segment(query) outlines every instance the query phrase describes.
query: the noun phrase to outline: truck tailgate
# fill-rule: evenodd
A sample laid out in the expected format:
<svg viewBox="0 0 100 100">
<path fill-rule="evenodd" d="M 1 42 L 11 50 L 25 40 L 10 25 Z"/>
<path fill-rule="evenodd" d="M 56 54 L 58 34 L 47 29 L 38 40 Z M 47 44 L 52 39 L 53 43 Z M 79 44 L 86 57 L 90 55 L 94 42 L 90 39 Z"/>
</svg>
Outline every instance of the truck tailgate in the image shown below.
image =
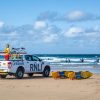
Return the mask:
<svg viewBox="0 0 100 100">
<path fill-rule="evenodd" d="M 4 72 L 8 72 L 9 68 L 8 70 L 8 62 L 10 61 L 0 61 L 0 73 Z"/>
</svg>

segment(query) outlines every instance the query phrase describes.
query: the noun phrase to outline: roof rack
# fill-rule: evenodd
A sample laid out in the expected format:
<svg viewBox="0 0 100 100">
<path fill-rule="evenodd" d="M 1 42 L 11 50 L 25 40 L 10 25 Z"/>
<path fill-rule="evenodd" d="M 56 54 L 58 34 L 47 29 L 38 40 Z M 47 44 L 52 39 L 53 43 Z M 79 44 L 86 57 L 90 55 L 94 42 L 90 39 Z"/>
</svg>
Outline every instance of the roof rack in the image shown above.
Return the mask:
<svg viewBox="0 0 100 100">
<path fill-rule="evenodd" d="M 6 52 L 0 51 L 0 53 L 4 53 Z"/>
<path fill-rule="evenodd" d="M 25 48 L 21 47 L 23 48 L 12 48 L 10 53 L 13 54 L 27 54 L 27 51 L 26 53 Z M 0 54 L 5 54 L 7 52 L 1 51 L 0 50 Z"/>
<path fill-rule="evenodd" d="M 23 48 L 12 48 L 11 50 L 11 54 L 15 53 L 18 54 L 26 54 L 25 48 L 21 47 Z"/>
</svg>

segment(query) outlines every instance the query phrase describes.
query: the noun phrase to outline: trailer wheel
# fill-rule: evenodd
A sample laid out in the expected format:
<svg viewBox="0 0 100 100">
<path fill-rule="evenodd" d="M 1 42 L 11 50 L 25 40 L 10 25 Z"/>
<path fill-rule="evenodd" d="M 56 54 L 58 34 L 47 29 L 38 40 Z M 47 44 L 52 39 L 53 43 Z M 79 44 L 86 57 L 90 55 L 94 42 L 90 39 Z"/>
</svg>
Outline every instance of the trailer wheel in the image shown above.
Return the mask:
<svg viewBox="0 0 100 100">
<path fill-rule="evenodd" d="M 15 75 L 16 78 L 21 79 L 23 78 L 24 72 L 23 68 L 18 68 Z"/>
<path fill-rule="evenodd" d="M 2 79 L 6 78 L 7 75 L 0 75 L 0 76 Z"/>
</svg>

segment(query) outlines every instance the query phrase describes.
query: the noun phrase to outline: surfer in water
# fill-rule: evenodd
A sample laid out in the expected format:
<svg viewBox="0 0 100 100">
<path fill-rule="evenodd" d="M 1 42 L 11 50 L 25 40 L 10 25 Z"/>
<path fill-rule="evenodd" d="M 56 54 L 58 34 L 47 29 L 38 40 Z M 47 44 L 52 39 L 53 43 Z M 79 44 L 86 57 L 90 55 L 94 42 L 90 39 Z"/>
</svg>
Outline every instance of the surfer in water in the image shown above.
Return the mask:
<svg viewBox="0 0 100 100">
<path fill-rule="evenodd" d="M 99 63 L 99 57 L 97 60 L 96 58 L 96 62 Z"/>
<path fill-rule="evenodd" d="M 84 62 L 84 59 L 82 58 L 79 60 L 82 62 Z"/>
<path fill-rule="evenodd" d="M 70 62 L 70 59 L 66 58 L 66 62 Z"/>
</svg>

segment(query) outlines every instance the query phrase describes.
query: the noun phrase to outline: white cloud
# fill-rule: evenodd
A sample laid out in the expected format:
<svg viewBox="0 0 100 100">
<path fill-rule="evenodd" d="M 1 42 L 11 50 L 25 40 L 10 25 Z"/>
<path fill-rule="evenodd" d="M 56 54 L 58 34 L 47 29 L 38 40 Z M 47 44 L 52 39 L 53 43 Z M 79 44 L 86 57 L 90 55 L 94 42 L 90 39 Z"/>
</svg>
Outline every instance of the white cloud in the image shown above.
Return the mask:
<svg viewBox="0 0 100 100">
<path fill-rule="evenodd" d="M 99 47 L 100 43 L 100 30 L 99 25 L 91 28 L 87 27 L 89 28 L 82 27 L 77 25 L 78 26 L 73 26 L 69 27 L 65 32 L 65 30 L 64 28 L 60 29 L 62 28 L 57 27 L 57 24 L 51 24 L 50 22 L 46 23 L 48 21 L 36 21 L 33 28 L 33 25 L 25 25 L 17 27 L 12 27 L 4 25 L 5 26 L 1 29 L 0 30 L 0 40 L 2 45 L 7 44 L 5 43 L 10 43 L 12 45 L 16 47 L 20 46 L 24 46 L 30 50 L 32 49 L 32 53 L 37 47 L 37 50 L 40 50 L 41 46 L 42 43 L 43 47 L 43 48 L 47 48 L 53 44 L 53 46 L 59 43 L 58 47 L 56 48 L 60 48 L 60 46 L 62 50 L 64 50 L 66 46 L 65 46 L 66 44 L 69 49 L 71 46 L 76 48 L 78 45 L 82 48 L 85 48 L 85 46 L 89 47 L 89 46 L 93 47 L 93 45 L 97 48 Z M 66 27 L 68 27 L 67 25 Z M 33 44 L 33 48 L 32 46 Z M 45 52 L 44 50 L 43 52 Z"/>
<path fill-rule="evenodd" d="M 47 27 L 47 23 L 44 21 L 36 21 L 34 25 L 34 28 L 38 30 L 43 29 Z"/>
<path fill-rule="evenodd" d="M 50 34 L 46 33 L 48 34 L 44 34 L 43 38 L 43 42 L 48 43 L 50 43 L 56 41 L 58 39 L 58 35 L 56 34 Z"/>
<path fill-rule="evenodd" d="M 94 28 L 95 31 L 99 31 L 100 33 L 100 26 L 96 25 Z"/>
<path fill-rule="evenodd" d="M 71 12 L 68 14 L 67 14 L 66 18 L 71 21 L 74 21 L 84 19 L 86 17 L 86 13 L 82 12 L 84 11 L 79 11 L 77 10 L 72 12 Z"/>
<path fill-rule="evenodd" d="M 59 28 L 57 26 L 53 25 L 48 25 L 48 27 L 42 31 L 42 35 L 43 39 L 42 37 L 43 42 L 48 43 L 55 43 L 55 41 L 57 41 L 59 37 L 60 32 L 61 32 Z"/>
<path fill-rule="evenodd" d="M 87 33 L 86 33 L 85 37 L 92 40 L 98 41 L 100 38 L 100 31 L 92 31 Z"/>
<path fill-rule="evenodd" d="M 83 29 L 79 27 L 73 27 L 69 28 L 67 32 L 66 32 L 63 34 L 67 37 L 71 37 L 69 38 L 74 37 L 75 37 L 79 35 L 79 34 L 84 32 L 84 29 Z"/>
<path fill-rule="evenodd" d="M 53 22 L 58 21 L 68 22 L 72 22 L 87 21 L 94 21 L 92 20 L 96 21 L 94 20 L 100 20 L 100 15 L 96 15 L 92 13 L 87 12 L 80 10 L 73 10 L 75 11 L 71 11 L 68 13 L 62 14 L 58 12 L 48 11 L 41 13 L 37 18 L 37 20 L 41 20 Z"/>
<path fill-rule="evenodd" d="M 14 31 L 10 33 L 9 32 L 9 36 L 15 37 L 19 35 L 18 34 L 16 31 Z"/>
<path fill-rule="evenodd" d="M 4 25 L 4 22 L 0 21 L 0 27 L 1 29 Z"/>
</svg>

